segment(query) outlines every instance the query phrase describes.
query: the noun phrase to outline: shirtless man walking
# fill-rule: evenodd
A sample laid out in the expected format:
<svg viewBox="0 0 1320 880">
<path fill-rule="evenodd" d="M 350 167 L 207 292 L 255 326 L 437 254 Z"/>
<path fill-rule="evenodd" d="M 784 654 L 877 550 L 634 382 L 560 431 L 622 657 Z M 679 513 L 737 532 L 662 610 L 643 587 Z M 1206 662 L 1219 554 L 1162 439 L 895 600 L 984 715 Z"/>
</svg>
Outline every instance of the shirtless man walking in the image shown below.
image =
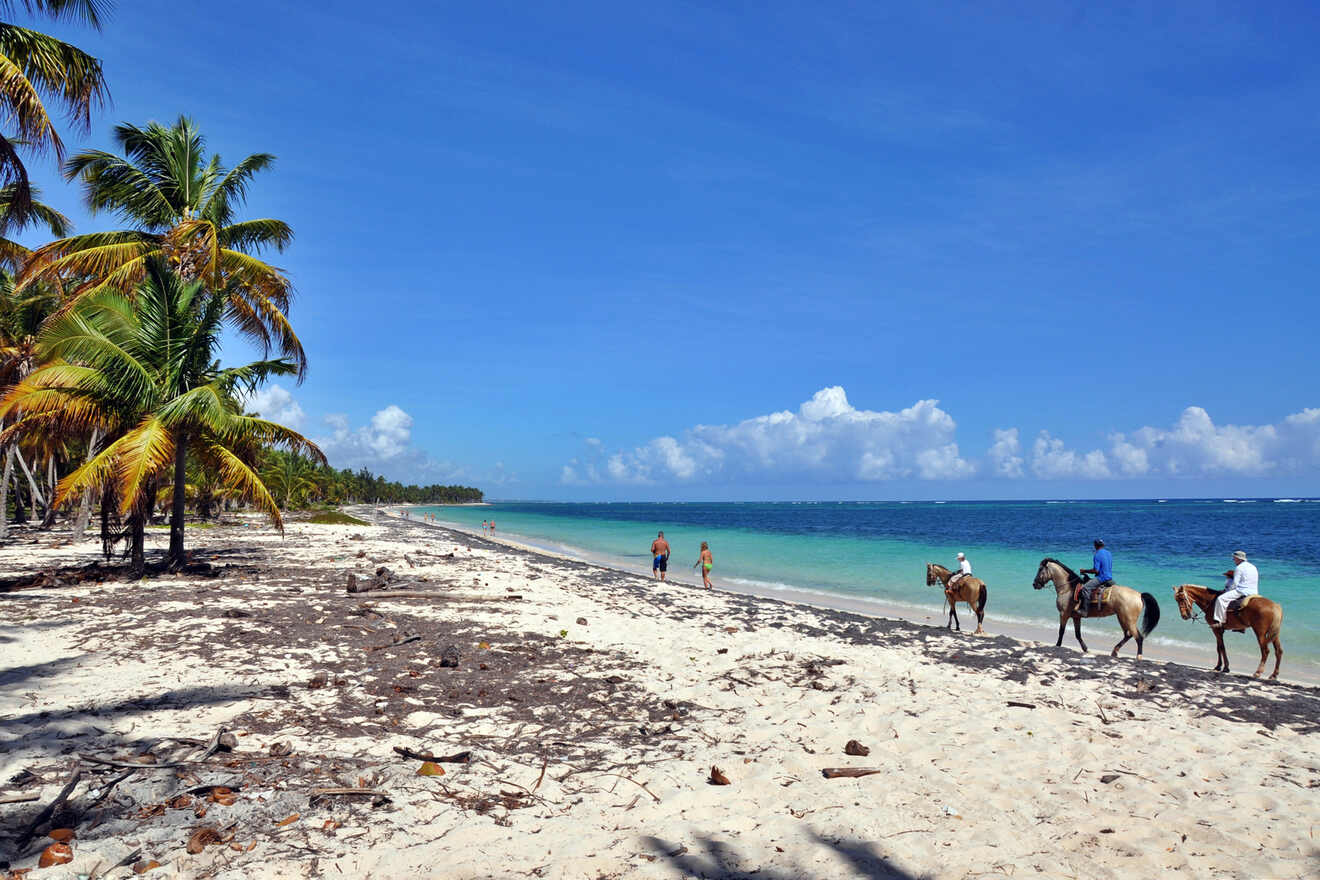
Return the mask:
<svg viewBox="0 0 1320 880">
<path fill-rule="evenodd" d="M 670 546 L 665 539 L 663 531 L 660 531 L 651 546 L 651 553 L 653 557 L 653 577 L 662 581 L 666 580 L 667 562 L 671 552 Z"/>
</svg>

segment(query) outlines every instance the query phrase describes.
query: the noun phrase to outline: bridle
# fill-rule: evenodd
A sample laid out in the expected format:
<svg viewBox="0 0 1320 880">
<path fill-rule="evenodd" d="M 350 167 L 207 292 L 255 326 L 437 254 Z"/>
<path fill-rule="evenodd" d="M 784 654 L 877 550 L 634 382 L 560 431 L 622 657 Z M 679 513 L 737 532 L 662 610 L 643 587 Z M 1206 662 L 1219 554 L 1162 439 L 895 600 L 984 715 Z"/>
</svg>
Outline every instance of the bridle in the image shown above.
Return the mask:
<svg viewBox="0 0 1320 880">
<path fill-rule="evenodd" d="M 1187 592 L 1184 584 L 1175 588 L 1175 599 L 1179 605 L 1181 612 L 1185 606 L 1190 606 L 1190 611 L 1185 619 L 1195 621 L 1201 619 L 1199 614 L 1202 610 L 1198 603 L 1193 600 Z"/>
</svg>

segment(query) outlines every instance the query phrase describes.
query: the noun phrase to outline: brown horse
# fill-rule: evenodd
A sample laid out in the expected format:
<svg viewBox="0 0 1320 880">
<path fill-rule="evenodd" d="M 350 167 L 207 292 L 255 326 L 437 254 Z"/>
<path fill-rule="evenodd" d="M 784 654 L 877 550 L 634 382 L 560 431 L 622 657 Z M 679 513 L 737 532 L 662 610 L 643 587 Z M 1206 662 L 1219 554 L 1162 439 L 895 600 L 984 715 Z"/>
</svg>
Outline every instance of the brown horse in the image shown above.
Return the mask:
<svg viewBox="0 0 1320 880">
<path fill-rule="evenodd" d="M 951 589 L 948 583 L 953 573 L 950 569 L 935 563 L 926 563 L 926 582 L 929 587 L 939 583 L 944 589 L 950 612 L 949 622 L 946 626 L 960 631 L 960 625 L 956 612 L 956 602 L 965 601 L 977 616 L 978 625 L 975 634 L 984 634 L 983 626 L 984 611 L 988 595 L 988 588 L 982 580 L 971 575 L 960 577 Z"/>
<path fill-rule="evenodd" d="M 1266 665 L 1270 643 L 1274 648 L 1276 663 L 1270 679 L 1277 679 L 1281 663 L 1282 651 L 1279 637 L 1283 616 L 1282 608 L 1278 603 L 1261 596 L 1251 596 L 1236 610 L 1229 608 L 1223 627 L 1216 625 L 1213 619 L 1213 609 L 1216 598 L 1223 592 L 1192 584 L 1185 584 L 1174 587 L 1174 595 L 1183 619 L 1195 619 L 1197 608 L 1202 612 L 1215 635 L 1217 646 L 1217 664 L 1214 671 L 1229 673 L 1229 663 L 1223 640 L 1224 629 L 1242 632 L 1249 626 L 1256 635 L 1261 653 L 1261 660 L 1253 677 L 1260 677 Z"/>
<path fill-rule="evenodd" d="M 1124 636 L 1113 648 L 1111 655 L 1116 657 L 1121 647 L 1131 638 L 1136 638 L 1137 659 L 1141 659 L 1144 639 L 1157 625 L 1160 617 L 1159 606 L 1154 596 L 1125 586 L 1114 585 L 1104 590 L 1098 608 L 1093 606 L 1087 617 L 1102 617 L 1116 615 Z M 1056 588 L 1056 606 L 1060 616 L 1060 623 L 1056 647 L 1060 646 L 1068 619 L 1072 617 L 1075 627 L 1075 635 L 1084 653 L 1088 651 L 1081 635 L 1080 623 L 1081 615 L 1075 606 L 1076 587 L 1083 579 L 1057 559 L 1046 558 L 1041 561 L 1032 587 L 1039 590 L 1052 581 Z"/>
</svg>

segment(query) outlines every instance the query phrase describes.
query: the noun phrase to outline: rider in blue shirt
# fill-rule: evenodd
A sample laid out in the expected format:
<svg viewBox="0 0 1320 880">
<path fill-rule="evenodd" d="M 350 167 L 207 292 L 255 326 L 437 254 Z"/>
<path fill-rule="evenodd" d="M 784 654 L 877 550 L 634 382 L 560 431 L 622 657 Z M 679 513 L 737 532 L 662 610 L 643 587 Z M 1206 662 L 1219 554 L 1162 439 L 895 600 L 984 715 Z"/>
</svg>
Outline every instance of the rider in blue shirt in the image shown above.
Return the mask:
<svg viewBox="0 0 1320 880">
<path fill-rule="evenodd" d="M 1111 584 L 1113 579 L 1112 570 L 1112 554 L 1105 546 L 1103 540 L 1097 539 L 1094 542 L 1093 568 L 1080 570 L 1081 575 L 1092 574 L 1093 578 L 1079 584 L 1076 597 L 1078 613 L 1085 616 L 1091 600 L 1095 595 L 1097 591 Z"/>
</svg>

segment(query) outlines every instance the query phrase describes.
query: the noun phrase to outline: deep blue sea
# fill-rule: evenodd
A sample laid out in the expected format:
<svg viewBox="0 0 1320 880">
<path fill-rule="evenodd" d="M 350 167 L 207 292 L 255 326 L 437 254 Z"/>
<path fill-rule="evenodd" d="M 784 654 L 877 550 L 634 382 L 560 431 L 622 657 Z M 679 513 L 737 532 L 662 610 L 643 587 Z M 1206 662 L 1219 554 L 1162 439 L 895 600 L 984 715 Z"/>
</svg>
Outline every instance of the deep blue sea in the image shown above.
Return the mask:
<svg viewBox="0 0 1320 880">
<path fill-rule="evenodd" d="M 987 628 L 993 632 L 995 619 L 1057 628 L 1053 590 L 1033 591 L 1031 583 L 1041 557 L 1055 556 L 1076 569 L 1091 566 L 1091 540 L 1101 536 L 1114 554 L 1116 581 L 1156 595 L 1163 617 L 1147 652 L 1158 657 L 1160 643 L 1204 653 L 1212 666 L 1214 642 L 1204 622 L 1183 622 L 1172 599 L 1172 586 L 1183 582 L 1221 587 L 1234 550 L 1243 548 L 1260 570 L 1261 592 L 1284 605 L 1284 676 L 1320 680 L 1320 499 L 1155 499 L 1114 501 L 694 503 L 499 503 L 485 506 L 413 508 L 465 529 L 479 530 L 483 520 L 495 519 L 500 535 L 568 554 L 650 574 L 650 541 L 663 529 L 673 548 L 671 573 L 682 579 L 699 579 L 692 569 L 702 540 L 709 541 L 715 560 L 714 584 L 732 590 L 804 592 L 823 605 L 834 599 L 878 601 L 926 615 L 942 607 L 942 593 L 924 584 L 924 562 L 933 561 L 952 567 L 962 550 L 988 585 Z M 1229 634 L 1235 672 L 1254 665 L 1257 654 L 1251 634 Z M 1118 637 L 1113 619 L 1086 623 L 1090 647 L 1108 649 Z M 975 620 L 962 606 L 963 623 Z"/>
</svg>

